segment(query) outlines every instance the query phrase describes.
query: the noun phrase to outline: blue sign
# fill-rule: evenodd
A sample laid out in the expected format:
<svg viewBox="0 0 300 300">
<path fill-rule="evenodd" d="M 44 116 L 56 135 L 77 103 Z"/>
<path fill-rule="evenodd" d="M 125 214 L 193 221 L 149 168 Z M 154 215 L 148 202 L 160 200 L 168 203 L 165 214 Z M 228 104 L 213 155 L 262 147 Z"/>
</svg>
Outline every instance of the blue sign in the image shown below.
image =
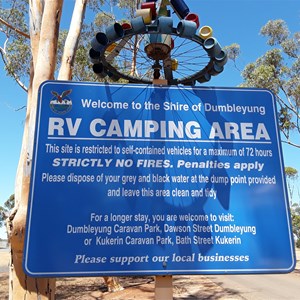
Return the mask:
<svg viewBox="0 0 300 300">
<path fill-rule="evenodd" d="M 24 270 L 31 276 L 84 276 L 129 275 L 268 273 L 289 272 L 293 270 L 295 263 L 294 249 L 280 140 L 276 117 L 275 97 L 269 90 L 227 88 L 168 87 L 137 85 L 117 85 L 52 81 L 42 83 L 40 88 L 25 247 Z"/>
</svg>

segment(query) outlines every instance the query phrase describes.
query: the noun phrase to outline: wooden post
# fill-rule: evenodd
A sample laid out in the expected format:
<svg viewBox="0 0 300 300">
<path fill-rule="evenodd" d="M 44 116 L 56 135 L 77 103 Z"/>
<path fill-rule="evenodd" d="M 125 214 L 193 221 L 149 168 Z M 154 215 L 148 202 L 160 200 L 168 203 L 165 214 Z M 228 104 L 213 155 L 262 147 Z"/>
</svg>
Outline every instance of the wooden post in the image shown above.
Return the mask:
<svg viewBox="0 0 300 300">
<path fill-rule="evenodd" d="M 167 275 L 163 276 L 156 276 L 155 279 L 155 300 L 172 300 L 173 298 L 173 286 L 172 282 L 173 280 L 171 275 Z"/>
<path fill-rule="evenodd" d="M 167 275 L 163 276 L 156 276 L 155 279 L 155 300 L 172 300 L 173 298 L 173 279 L 171 275 Z M 154 79 L 152 84 L 159 85 L 166 85 L 168 84 L 167 80 L 163 79 Z"/>
<path fill-rule="evenodd" d="M 156 85 L 167 85 L 168 83 L 168 81 L 164 79 L 153 79 L 153 84 Z"/>
</svg>

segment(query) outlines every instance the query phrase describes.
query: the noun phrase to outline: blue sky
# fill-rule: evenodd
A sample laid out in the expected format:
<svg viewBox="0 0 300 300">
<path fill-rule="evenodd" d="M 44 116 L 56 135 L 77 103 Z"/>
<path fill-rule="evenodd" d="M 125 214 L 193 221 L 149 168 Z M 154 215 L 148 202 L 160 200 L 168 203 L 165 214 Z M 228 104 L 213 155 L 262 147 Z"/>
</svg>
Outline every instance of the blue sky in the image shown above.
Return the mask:
<svg viewBox="0 0 300 300">
<path fill-rule="evenodd" d="M 238 43 L 241 47 L 241 55 L 237 63 L 239 68 L 243 69 L 247 63 L 254 61 L 268 49 L 265 38 L 259 35 L 260 28 L 270 20 L 279 19 L 285 20 L 291 32 L 295 32 L 300 30 L 300 4 L 299 0 L 185 0 L 191 11 L 199 15 L 200 21 L 200 26 L 207 25 L 211 26 L 214 31 L 214 35 L 222 46 Z M 5 76 L 2 60 L 0 63 L 0 80 L 1 84 L 0 105 L 0 134 L 2 141 L 0 148 L 0 205 L 14 192 L 14 187 L 15 175 L 19 157 L 25 116 L 25 110 L 14 111 L 26 104 L 26 93 L 11 79 Z M 235 68 L 232 63 L 228 63 L 225 68 L 224 72 L 210 81 L 208 86 L 227 87 L 236 87 L 241 83 L 242 79 L 239 72 Z M 296 149 L 289 146 L 283 146 L 284 154 L 285 166 L 291 166 L 295 168 L 300 172 L 300 161 L 299 157 L 300 149 Z M 71 6 L 75 1 L 65 0 L 62 25 L 66 28 L 71 12 Z M 3 45 L 3 39 L 0 34 L 0 41 L 2 47 Z M 295 139 L 299 142 L 299 137 L 295 136 Z M 4 234 L 0 232 L 0 238 Z M 90 19 L 91 15 L 87 14 Z"/>
</svg>

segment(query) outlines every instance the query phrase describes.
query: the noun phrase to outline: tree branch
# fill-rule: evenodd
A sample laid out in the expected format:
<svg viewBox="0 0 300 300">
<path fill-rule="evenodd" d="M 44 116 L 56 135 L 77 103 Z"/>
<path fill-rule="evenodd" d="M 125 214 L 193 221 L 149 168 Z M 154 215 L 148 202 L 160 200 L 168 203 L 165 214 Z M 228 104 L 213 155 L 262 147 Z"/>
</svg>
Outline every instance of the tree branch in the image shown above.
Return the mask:
<svg viewBox="0 0 300 300">
<path fill-rule="evenodd" d="M 293 146 L 297 148 L 300 148 L 300 145 L 298 144 L 296 144 L 292 142 L 289 140 L 287 141 L 283 141 L 281 142 L 292 146 Z"/>
<path fill-rule="evenodd" d="M 11 73 L 11 74 L 19 86 L 27 93 L 28 91 L 27 87 L 24 84 L 18 77 L 15 73 Z M 8 64 L 6 58 L 6 54 L 4 50 L 0 46 L 0 51 L 2 59 L 3 62 L 6 68 L 8 68 Z"/>
<path fill-rule="evenodd" d="M 298 119 L 300 118 L 300 116 L 296 106 L 294 105 L 293 104 L 290 98 L 282 85 L 280 83 L 280 88 L 281 90 L 284 94 L 289 104 L 288 106 L 287 104 L 287 108 L 288 108 L 295 114 Z"/>
<path fill-rule="evenodd" d="M 77 49 L 82 26 L 86 8 L 87 0 L 76 0 L 74 8 L 71 22 L 70 27 L 67 38 L 65 43 L 61 67 L 59 71 L 58 80 L 72 80 L 72 70 Z"/>
<path fill-rule="evenodd" d="M 26 33 L 13 26 L 4 20 L 0 17 L 0 23 L 4 24 L 6 26 L 14 31 L 19 34 L 26 38 L 30 39 L 30 36 Z"/>
</svg>

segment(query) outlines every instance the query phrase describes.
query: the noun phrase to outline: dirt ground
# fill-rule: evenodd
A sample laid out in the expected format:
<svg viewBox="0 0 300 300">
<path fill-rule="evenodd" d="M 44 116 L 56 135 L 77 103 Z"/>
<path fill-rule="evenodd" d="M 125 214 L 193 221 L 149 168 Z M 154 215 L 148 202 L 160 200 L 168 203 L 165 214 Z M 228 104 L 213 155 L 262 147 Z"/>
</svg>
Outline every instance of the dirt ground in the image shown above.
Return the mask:
<svg viewBox="0 0 300 300">
<path fill-rule="evenodd" d="M 94 300 L 98 299 L 109 300 L 154 300 L 154 277 L 121 277 L 120 281 L 124 288 L 124 290 L 119 292 L 109 293 L 105 285 L 102 278 L 87 277 L 85 278 L 62 278 L 57 280 L 56 289 L 56 300 Z M 173 300 L 218 299 L 242 299 L 232 291 L 226 290 L 210 281 L 206 276 L 195 276 L 191 277 L 187 276 L 174 276 L 173 283 Z M 0 273 L 0 299 L 8 299 L 8 274 Z"/>
<path fill-rule="evenodd" d="M 57 279 L 56 290 L 56 299 L 59 300 L 130 300 L 154 300 L 154 277 L 148 277 L 120 277 L 120 281 L 125 290 L 113 293 L 109 293 L 101 277 L 66 278 L 61 278 Z M 233 290 L 225 289 L 220 285 L 216 284 L 211 281 L 208 276 L 196 276 L 173 276 L 173 300 L 204 300 L 215 299 L 226 300 L 233 299 L 237 300 L 242 298 L 237 295 Z M 0 300 L 8 299 L 8 272 L 0 272 Z M 8 266 L 9 253 L 0 251 L 0 266 L 1 270 Z"/>
<path fill-rule="evenodd" d="M 102 277 L 62 278 L 57 279 L 56 290 L 56 299 L 59 300 L 111 300 L 147 300 L 154 299 L 154 277 L 150 276 L 148 277 L 120 277 L 120 282 L 125 289 L 121 291 L 112 293 L 108 292 L 103 280 Z M 241 299 L 231 291 L 223 289 L 222 287 L 211 282 L 208 277 L 202 276 L 173 276 L 173 290 L 174 300 L 203 299 Z M 0 272 L 0 300 L 8 299 L 8 272 Z M 8 265 L 9 257 L 9 253 L 1 251 L 0 254 L 0 264 L 1 270 L 5 269 Z"/>
</svg>

